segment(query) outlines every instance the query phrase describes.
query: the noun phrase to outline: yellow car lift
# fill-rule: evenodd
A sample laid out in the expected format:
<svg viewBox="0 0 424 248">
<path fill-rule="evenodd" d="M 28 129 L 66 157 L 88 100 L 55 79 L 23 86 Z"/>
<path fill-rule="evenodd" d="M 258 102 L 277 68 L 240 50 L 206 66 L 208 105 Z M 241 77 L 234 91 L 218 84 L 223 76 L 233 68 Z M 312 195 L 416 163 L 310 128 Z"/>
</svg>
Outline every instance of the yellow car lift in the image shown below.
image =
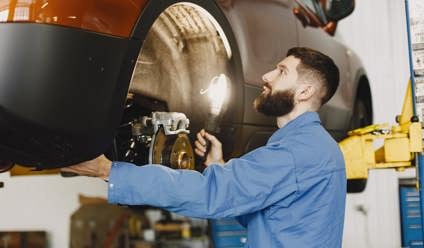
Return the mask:
<svg viewBox="0 0 424 248">
<path fill-rule="evenodd" d="M 415 166 L 413 162 L 415 158 L 415 154 L 423 151 L 422 134 L 422 127 L 417 117 L 413 115 L 413 103 L 411 83 L 409 81 L 404 101 L 401 115 L 396 118 L 398 125 L 392 126 L 388 124 L 376 124 L 350 131 L 347 138 L 338 143 L 345 158 L 347 179 L 367 179 L 369 169 L 392 168 L 403 169 L 407 167 Z M 376 149 L 375 146 L 380 141 L 384 142 L 382 146 Z"/>
</svg>

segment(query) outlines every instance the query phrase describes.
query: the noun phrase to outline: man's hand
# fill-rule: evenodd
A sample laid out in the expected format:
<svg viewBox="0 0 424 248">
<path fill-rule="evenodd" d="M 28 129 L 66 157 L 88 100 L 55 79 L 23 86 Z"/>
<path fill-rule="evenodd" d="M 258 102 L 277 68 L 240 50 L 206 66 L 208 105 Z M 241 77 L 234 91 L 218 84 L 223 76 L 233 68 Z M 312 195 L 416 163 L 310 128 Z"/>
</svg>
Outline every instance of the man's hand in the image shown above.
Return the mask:
<svg viewBox="0 0 424 248">
<path fill-rule="evenodd" d="M 204 157 L 207 150 L 206 147 L 206 139 L 210 141 L 210 145 L 211 145 L 209 152 L 207 155 L 206 160 L 204 163 L 207 167 L 211 164 L 223 164 L 225 163 L 223 159 L 222 146 L 221 142 L 214 136 L 208 133 L 203 129 L 198 133 L 197 134 L 197 139 L 195 142 L 195 152 L 198 156 L 203 157 Z"/>
<path fill-rule="evenodd" d="M 110 171 L 111 170 L 112 162 L 103 155 L 100 156 L 92 160 L 83 162 L 78 164 L 67 167 L 61 169 L 61 171 L 66 172 L 70 172 L 78 174 L 83 176 L 98 177 L 104 180 L 108 180 Z"/>
</svg>

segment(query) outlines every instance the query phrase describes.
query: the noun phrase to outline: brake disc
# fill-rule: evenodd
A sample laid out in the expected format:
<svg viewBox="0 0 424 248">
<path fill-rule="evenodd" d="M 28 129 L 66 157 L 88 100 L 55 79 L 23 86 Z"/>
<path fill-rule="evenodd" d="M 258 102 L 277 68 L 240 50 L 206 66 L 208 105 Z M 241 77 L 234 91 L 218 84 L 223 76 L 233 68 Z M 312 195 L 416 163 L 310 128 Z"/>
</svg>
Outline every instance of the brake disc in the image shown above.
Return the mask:
<svg viewBox="0 0 424 248">
<path fill-rule="evenodd" d="M 189 138 L 186 133 L 181 133 L 173 135 L 165 135 L 164 128 L 160 127 L 154 136 L 152 143 L 151 159 L 153 164 L 160 164 L 168 166 L 175 169 L 195 169 L 195 161 L 193 149 Z"/>
</svg>

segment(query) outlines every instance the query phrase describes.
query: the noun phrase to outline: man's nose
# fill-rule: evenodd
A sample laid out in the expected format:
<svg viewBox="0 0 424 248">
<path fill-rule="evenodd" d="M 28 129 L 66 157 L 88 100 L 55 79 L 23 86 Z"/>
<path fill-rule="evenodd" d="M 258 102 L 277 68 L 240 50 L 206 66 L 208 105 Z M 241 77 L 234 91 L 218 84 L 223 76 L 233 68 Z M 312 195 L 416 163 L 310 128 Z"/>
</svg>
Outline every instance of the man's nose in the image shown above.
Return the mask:
<svg viewBox="0 0 424 248">
<path fill-rule="evenodd" d="M 262 76 L 262 80 L 265 82 L 271 83 L 270 82 L 272 81 L 271 78 L 272 71 L 266 73 Z"/>
</svg>

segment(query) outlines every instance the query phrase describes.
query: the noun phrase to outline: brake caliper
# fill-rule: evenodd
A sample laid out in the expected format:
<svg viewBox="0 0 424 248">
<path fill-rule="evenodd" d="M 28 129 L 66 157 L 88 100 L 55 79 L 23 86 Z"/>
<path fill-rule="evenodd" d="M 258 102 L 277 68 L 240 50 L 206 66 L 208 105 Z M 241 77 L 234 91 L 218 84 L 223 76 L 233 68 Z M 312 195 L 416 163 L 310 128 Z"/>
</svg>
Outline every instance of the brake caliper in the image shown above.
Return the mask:
<svg viewBox="0 0 424 248">
<path fill-rule="evenodd" d="M 183 113 L 171 112 L 153 112 L 151 117 L 144 116 L 140 118 L 139 122 L 133 123 L 132 130 L 133 136 L 142 141 L 149 149 L 149 155 L 148 162 L 152 164 L 160 164 L 168 166 L 175 169 L 195 169 L 195 161 L 193 149 L 188 134 L 191 132 L 188 130 L 189 124 L 189 120 Z"/>
</svg>

